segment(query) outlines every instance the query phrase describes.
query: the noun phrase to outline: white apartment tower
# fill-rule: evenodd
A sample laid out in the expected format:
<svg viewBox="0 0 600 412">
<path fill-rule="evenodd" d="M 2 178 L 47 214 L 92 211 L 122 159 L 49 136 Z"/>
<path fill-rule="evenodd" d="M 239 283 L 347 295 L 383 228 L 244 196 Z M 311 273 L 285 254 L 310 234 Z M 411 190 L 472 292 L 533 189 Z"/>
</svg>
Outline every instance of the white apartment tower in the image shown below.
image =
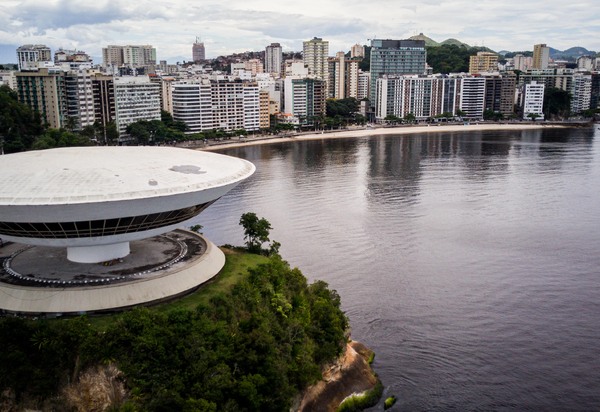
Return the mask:
<svg viewBox="0 0 600 412">
<path fill-rule="evenodd" d="M 280 75 L 282 67 L 282 46 L 278 43 L 271 43 L 265 50 L 265 62 L 264 66 L 265 68 L 265 72 L 270 73 L 276 75 Z"/>
<path fill-rule="evenodd" d="M 188 127 L 187 133 L 198 133 L 207 130 L 213 129 L 213 119 L 211 89 L 211 85 L 209 81 L 204 82 L 184 83 L 171 83 L 171 95 L 173 111 L 173 119 L 176 121 L 183 121 Z"/>
<path fill-rule="evenodd" d="M 479 119 L 483 118 L 483 114 L 485 107 L 485 91 L 486 81 L 484 77 L 472 77 L 463 77 L 461 82 L 460 97 L 460 108 L 465 114 L 463 117 L 470 119 Z"/>
<path fill-rule="evenodd" d="M 118 131 L 121 136 L 125 135 L 127 126 L 130 124 L 140 120 L 161 120 L 161 115 L 160 84 L 150 81 L 149 76 L 125 76 L 114 78 L 114 84 L 115 106 L 116 120 Z"/>
<path fill-rule="evenodd" d="M 531 83 L 523 85 L 520 97 L 520 104 L 522 108 L 523 115 L 523 119 L 528 120 L 532 118 L 531 116 L 543 119 L 544 117 L 543 108 L 543 104 L 545 85 L 536 81 L 532 81 Z"/>
<path fill-rule="evenodd" d="M 305 66 L 309 69 L 309 73 L 318 79 L 327 81 L 328 77 L 328 61 L 329 43 L 321 38 L 315 37 L 311 40 L 303 42 L 303 61 Z"/>
</svg>

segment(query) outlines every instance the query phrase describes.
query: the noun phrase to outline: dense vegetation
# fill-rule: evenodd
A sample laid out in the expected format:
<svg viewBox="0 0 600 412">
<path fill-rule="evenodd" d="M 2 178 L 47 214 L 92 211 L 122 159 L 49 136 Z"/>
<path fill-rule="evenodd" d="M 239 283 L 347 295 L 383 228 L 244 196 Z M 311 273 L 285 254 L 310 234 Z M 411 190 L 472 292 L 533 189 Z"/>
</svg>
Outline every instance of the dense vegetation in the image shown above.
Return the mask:
<svg viewBox="0 0 600 412">
<path fill-rule="evenodd" d="M 446 74 L 451 73 L 468 72 L 469 68 L 469 62 L 470 56 L 475 55 L 480 51 L 488 51 L 488 48 L 468 47 L 463 45 L 461 46 L 453 44 L 441 44 L 443 45 L 432 47 L 426 47 L 427 55 L 427 63 L 433 68 L 433 72 Z"/>
<path fill-rule="evenodd" d="M 124 374 L 129 396 L 113 405 L 114 410 L 183 411 L 276 411 L 289 410 L 292 399 L 301 389 L 320 378 L 321 366 L 341 353 L 346 338 L 347 320 L 340 308 L 340 297 L 323 282 L 309 284 L 298 269 L 293 269 L 277 255 L 267 257 L 243 254 L 230 254 L 227 261 L 255 256 L 264 262 L 250 267 L 232 287 L 214 288 L 214 284 L 181 301 L 152 308 L 143 308 L 110 317 L 96 318 L 81 317 L 61 320 L 29 320 L 17 318 L 0 318 L 0 393 L 11 394 L 18 403 L 27 399 L 52 399 L 57 396 L 61 385 L 77 379 L 81 372 L 95 365 L 114 363 Z M 53 406 L 59 410 L 70 410 L 58 396 Z"/>
</svg>

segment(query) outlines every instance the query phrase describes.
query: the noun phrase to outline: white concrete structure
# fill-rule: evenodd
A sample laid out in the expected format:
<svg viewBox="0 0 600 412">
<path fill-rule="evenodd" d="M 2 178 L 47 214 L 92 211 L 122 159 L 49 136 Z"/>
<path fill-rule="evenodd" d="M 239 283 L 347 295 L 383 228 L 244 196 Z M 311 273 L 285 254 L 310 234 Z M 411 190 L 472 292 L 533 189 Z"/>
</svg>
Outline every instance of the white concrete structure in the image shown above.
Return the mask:
<svg viewBox="0 0 600 412">
<path fill-rule="evenodd" d="M 218 154 L 166 147 L 73 147 L 20 153 L 0 156 L 0 238 L 30 245 L 66 247 L 68 259 L 75 262 L 92 263 L 121 258 L 129 254 L 129 242 L 154 236 L 171 231 L 195 216 L 254 172 L 254 166 L 248 161 Z"/>
<path fill-rule="evenodd" d="M 485 91 L 486 81 L 484 77 L 474 77 L 466 76 L 462 78 L 460 94 L 460 108 L 465 114 L 463 117 L 470 119 L 482 119 L 485 107 Z"/>
<path fill-rule="evenodd" d="M 523 115 L 523 119 L 529 120 L 533 118 L 537 118 L 544 119 L 543 108 L 543 102 L 545 86 L 544 84 L 540 84 L 533 80 L 530 84 L 525 84 L 522 86 L 521 99 L 520 103 L 522 108 Z"/>
<path fill-rule="evenodd" d="M 115 106 L 117 127 L 121 136 L 126 134 L 126 129 L 128 125 L 139 120 L 161 120 L 160 112 L 161 108 L 160 91 L 161 85 L 155 82 L 151 82 L 148 76 L 123 76 L 114 79 Z"/>
<path fill-rule="evenodd" d="M 571 113 L 578 114 L 586 110 L 590 109 L 591 104 L 592 86 L 592 75 L 590 74 L 577 73 L 573 75 L 571 90 L 571 105 L 570 109 Z"/>
<path fill-rule="evenodd" d="M 96 275 L 76 286 L 69 281 L 53 280 L 38 278 L 34 285 L 23 285 L 0 282 L 0 310 L 9 312 L 29 315 L 48 314 L 77 314 L 121 310 L 135 306 L 168 300 L 193 290 L 218 274 L 225 264 L 225 257 L 222 251 L 212 243 L 199 235 L 187 232 L 187 237 L 198 236 L 206 245 L 206 249 L 185 259 L 179 260 L 175 259 L 171 264 L 127 276 L 113 276 L 113 279 Z M 177 230 L 169 237 L 181 238 L 184 231 Z M 15 257 L 27 259 L 28 250 Z M 53 262 L 52 266 L 56 269 L 62 264 Z M 136 246 L 138 252 L 143 254 L 143 248 Z M 118 270 L 115 266 L 111 266 L 110 271 Z M 36 248 L 32 248 L 31 253 L 36 254 Z M 157 242 L 165 242 L 162 238 Z M 41 259 L 34 256 L 34 260 Z M 139 260 L 144 260 L 142 255 Z"/>
<path fill-rule="evenodd" d="M 202 81 L 190 83 L 171 83 L 172 110 L 174 120 L 179 121 L 183 121 L 188 127 L 188 133 L 198 133 L 207 130 L 213 129 L 213 117 L 211 93 L 211 86 L 209 81 Z"/>
</svg>

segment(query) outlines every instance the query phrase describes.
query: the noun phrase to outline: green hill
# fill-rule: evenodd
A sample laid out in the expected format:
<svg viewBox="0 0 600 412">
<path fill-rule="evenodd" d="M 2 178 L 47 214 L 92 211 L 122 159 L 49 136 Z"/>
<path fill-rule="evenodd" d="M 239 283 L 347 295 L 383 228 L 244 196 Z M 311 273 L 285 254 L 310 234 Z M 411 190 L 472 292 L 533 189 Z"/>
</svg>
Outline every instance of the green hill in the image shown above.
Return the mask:
<svg viewBox="0 0 600 412">
<path fill-rule="evenodd" d="M 0 410 L 66 410 L 163 411 L 289 411 L 294 397 L 306 387 L 321 378 L 321 366 L 337 358 L 345 346 L 348 322 L 340 307 L 340 297 L 323 282 L 310 284 L 298 269 L 293 269 L 277 255 L 269 258 L 226 249 L 227 262 L 223 270 L 209 285 L 186 297 L 174 302 L 96 318 L 81 317 L 52 320 L 37 320 L 8 317 L 0 318 Z"/>
</svg>

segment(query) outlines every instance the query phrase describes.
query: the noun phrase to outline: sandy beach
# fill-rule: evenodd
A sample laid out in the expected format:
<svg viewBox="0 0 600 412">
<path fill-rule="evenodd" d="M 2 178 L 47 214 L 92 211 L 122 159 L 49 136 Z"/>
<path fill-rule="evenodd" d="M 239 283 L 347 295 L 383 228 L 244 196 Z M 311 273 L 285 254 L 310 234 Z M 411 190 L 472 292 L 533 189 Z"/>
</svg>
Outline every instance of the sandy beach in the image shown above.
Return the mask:
<svg viewBox="0 0 600 412">
<path fill-rule="evenodd" d="M 271 144 L 276 143 L 293 141 L 323 139 L 345 138 L 395 134 L 396 135 L 427 133 L 466 132 L 493 130 L 524 130 L 546 128 L 561 128 L 567 126 L 546 124 L 533 124 L 496 124 L 442 125 L 423 125 L 373 128 L 367 129 L 363 127 L 344 130 L 325 131 L 317 133 L 297 134 L 289 136 L 282 135 L 278 136 L 264 136 L 243 138 L 239 140 L 235 139 L 225 142 L 216 142 L 204 147 L 196 147 L 201 150 L 218 150 L 253 145 Z"/>
</svg>

